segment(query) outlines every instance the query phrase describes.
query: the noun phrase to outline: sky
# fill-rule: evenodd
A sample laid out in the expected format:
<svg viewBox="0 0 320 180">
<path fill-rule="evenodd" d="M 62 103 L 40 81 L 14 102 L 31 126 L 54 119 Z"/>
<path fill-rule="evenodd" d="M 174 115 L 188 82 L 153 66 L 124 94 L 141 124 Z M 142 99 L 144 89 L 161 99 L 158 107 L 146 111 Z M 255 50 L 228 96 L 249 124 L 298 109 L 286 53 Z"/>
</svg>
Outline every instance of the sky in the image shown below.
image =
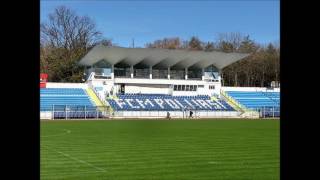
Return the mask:
<svg viewBox="0 0 320 180">
<path fill-rule="evenodd" d="M 134 39 L 135 47 L 143 47 L 146 43 L 167 37 L 179 37 L 187 41 L 191 36 L 196 36 L 205 42 L 210 41 L 215 41 L 219 33 L 237 32 L 250 36 L 250 38 L 259 43 L 264 44 L 277 42 L 280 38 L 280 4 L 279 0 L 218 0 L 186 1 L 182 0 L 174 1 L 161 0 L 147 1 L 130 1 L 120 0 L 116 1 L 106 0 L 41 0 L 40 5 L 40 22 L 47 22 L 48 14 L 52 13 L 55 8 L 62 5 L 74 10 L 79 15 L 86 15 L 93 19 L 97 26 L 97 30 L 101 31 L 104 37 L 110 39 L 119 46 L 128 47 L 132 47 L 132 39 Z"/>
</svg>

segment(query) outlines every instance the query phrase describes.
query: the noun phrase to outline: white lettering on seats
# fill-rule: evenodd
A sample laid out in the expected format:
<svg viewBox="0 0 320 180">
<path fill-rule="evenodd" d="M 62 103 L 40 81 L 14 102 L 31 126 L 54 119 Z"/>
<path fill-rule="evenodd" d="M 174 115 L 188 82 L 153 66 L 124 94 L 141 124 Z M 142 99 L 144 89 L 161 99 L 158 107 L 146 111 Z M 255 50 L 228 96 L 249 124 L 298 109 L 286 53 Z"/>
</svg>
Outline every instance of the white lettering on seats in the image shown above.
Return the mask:
<svg viewBox="0 0 320 180">
<path fill-rule="evenodd" d="M 222 109 L 222 108 L 217 102 L 210 100 L 206 100 L 207 103 L 211 105 L 214 109 Z"/>
<path fill-rule="evenodd" d="M 131 108 L 135 108 L 138 109 L 141 107 L 139 106 L 133 106 L 135 105 L 131 104 L 131 101 L 133 101 L 133 99 L 125 99 L 125 100 Z"/>
<path fill-rule="evenodd" d="M 120 108 L 123 109 L 123 105 L 127 105 L 125 104 L 127 103 L 123 102 L 123 99 L 118 99 L 120 100 L 115 99 L 115 101 Z"/>
<path fill-rule="evenodd" d="M 183 100 L 193 109 L 195 109 L 195 107 L 186 99 Z"/>
<path fill-rule="evenodd" d="M 199 99 L 196 101 L 205 108 L 206 107 L 210 109 L 211 109 L 211 106 L 204 101 L 205 100 Z"/>
<path fill-rule="evenodd" d="M 166 99 L 164 100 L 171 108 L 175 109 L 179 109 L 179 106 L 171 99 Z"/>
<path fill-rule="evenodd" d="M 154 99 L 155 102 L 163 109 L 164 109 L 163 103 L 164 103 L 162 99 Z"/>
<path fill-rule="evenodd" d="M 184 107 L 179 101 L 180 100 L 174 99 L 174 100 L 181 108 L 185 108 Z"/>
<path fill-rule="evenodd" d="M 139 105 L 144 109 L 145 109 L 145 107 L 142 100 L 136 99 L 135 98 L 136 102 L 138 102 Z"/>
<path fill-rule="evenodd" d="M 190 100 L 197 106 L 201 109 L 203 108 L 201 105 L 197 103 L 195 99 Z"/>
<path fill-rule="evenodd" d="M 144 103 L 144 105 L 150 104 L 153 108 L 154 106 L 154 104 L 148 99 L 146 99 Z"/>
<path fill-rule="evenodd" d="M 223 104 L 218 101 L 215 101 L 215 102 L 225 109 L 227 109 Z"/>
</svg>

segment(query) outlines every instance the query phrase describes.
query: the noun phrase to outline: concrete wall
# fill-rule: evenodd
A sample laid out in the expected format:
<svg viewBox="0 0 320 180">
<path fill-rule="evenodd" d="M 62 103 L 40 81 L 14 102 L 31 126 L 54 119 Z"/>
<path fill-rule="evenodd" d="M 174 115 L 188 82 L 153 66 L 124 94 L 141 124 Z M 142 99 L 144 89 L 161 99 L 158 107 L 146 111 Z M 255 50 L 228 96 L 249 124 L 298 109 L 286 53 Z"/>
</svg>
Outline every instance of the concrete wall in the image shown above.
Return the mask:
<svg viewBox="0 0 320 180">
<path fill-rule="evenodd" d="M 52 112 L 50 111 L 42 111 L 44 112 L 40 112 L 40 119 L 52 119 Z"/>
<path fill-rule="evenodd" d="M 114 112 L 114 117 L 117 118 L 164 118 L 167 116 L 167 112 L 165 111 L 116 111 L 118 112 Z M 194 112 L 193 116 L 196 117 L 204 118 L 208 118 L 213 117 L 211 118 L 216 118 L 223 117 L 221 118 L 235 117 L 239 117 L 240 115 L 240 113 L 235 111 L 228 111 L 230 112 L 222 111 L 197 111 L 199 112 Z M 182 118 L 186 116 L 189 116 L 189 112 L 187 111 L 185 115 L 182 111 L 169 111 L 172 118 Z"/>
<path fill-rule="evenodd" d="M 170 92 L 170 90 L 169 85 L 138 85 L 134 85 L 126 84 L 125 87 L 125 93 L 135 93 L 152 94 L 169 94 Z"/>
<path fill-rule="evenodd" d="M 220 88 L 224 91 L 255 91 L 253 92 L 258 91 L 271 91 L 264 87 L 229 87 L 225 86 Z M 280 92 L 280 88 L 274 88 L 273 91 L 276 92 Z"/>
<path fill-rule="evenodd" d="M 82 88 L 84 89 L 88 88 L 88 84 L 86 83 L 59 83 L 49 82 L 46 84 L 46 88 Z"/>
</svg>

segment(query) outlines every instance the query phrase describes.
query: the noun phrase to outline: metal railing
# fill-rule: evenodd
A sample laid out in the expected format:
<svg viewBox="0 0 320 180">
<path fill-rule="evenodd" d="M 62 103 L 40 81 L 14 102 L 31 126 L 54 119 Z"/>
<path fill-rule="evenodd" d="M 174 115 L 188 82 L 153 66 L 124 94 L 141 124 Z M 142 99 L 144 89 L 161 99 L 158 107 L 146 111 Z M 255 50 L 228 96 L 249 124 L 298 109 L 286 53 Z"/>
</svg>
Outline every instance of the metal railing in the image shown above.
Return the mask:
<svg viewBox="0 0 320 180">
<path fill-rule="evenodd" d="M 106 106 L 85 106 L 65 105 L 53 105 L 51 112 L 51 119 L 102 119 L 109 118 L 110 116 L 110 108 Z"/>
<path fill-rule="evenodd" d="M 266 107 L 250 108 L 250 110 L 255 111 L 259 113 L 259 117 L 262 118 L 279 118 L 280 116 L 280 108 L 279 106 L 275 106 L 269 107 L 271 106 L 264 106 Z"/>
<path fill-rule="evenodd" d="M 141 110 L 133 111 L 127 110 L 125 111 L 114 111 L 111 115 L 112 118 L 165 118 L 169 115 L 166 113 L 169 113 L 171 118 L 182 118 L 180 119 L 188 118 L 223 118 L 223 117 L 227 118 L 234 117 L 239 117 L 241 113 L 237 111 L 222 111 L 202 110 L 188 110 L 182 111 L 184 110 L 169 111 L 165 111 L 149 110 L 151 111 L 145 110 Z M 190 117 L 190 111 L 192 111 L 192 116 Z"/>
<path fill-rule="evenodd" d="M 121 118 L 166 118 L 169 112 L 171 118 L 182 118 L 180 119 L 189 118 L 233 118 L 241 117 L 242 113 L 237 111 L 199 110 L 194 109 L 192 110 L 187 110 L 165 111 L 146 110 L 128 111 L 130 110 L 122 111 L 112 111 L 111 107 L 103 106 L 96 106 L 98 107 L 90 106 L 73 106 L 59 105 L 55 105 L 50 109 L 42 110 L 41 113 L 47 116 L 41 119 L 58 119 L 62 120 L 73 119 L 98 119 Z M 280 107 L 260 107 L 258 108 L 251 108 L 248 113 L 253 112 L 259 115 L 260 118 L 280 118 Z M 190 111 L 192 111 L 192 117 L 190 117 Z"/>
</svg>

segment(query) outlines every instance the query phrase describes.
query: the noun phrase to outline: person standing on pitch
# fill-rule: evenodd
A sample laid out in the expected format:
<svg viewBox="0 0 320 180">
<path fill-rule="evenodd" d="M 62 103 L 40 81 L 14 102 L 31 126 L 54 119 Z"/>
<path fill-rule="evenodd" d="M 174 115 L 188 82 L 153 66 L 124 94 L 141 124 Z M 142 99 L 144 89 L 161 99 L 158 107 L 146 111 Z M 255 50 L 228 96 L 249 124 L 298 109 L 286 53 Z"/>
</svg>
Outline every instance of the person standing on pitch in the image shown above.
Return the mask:
<svg viewBox="0 0 320 180">
<path fill-rule="evenodd" d="M 192 118 L 193 113 L 191 109 L 190 111 L 190 113 L 189 117 Z"/>
</svg>

